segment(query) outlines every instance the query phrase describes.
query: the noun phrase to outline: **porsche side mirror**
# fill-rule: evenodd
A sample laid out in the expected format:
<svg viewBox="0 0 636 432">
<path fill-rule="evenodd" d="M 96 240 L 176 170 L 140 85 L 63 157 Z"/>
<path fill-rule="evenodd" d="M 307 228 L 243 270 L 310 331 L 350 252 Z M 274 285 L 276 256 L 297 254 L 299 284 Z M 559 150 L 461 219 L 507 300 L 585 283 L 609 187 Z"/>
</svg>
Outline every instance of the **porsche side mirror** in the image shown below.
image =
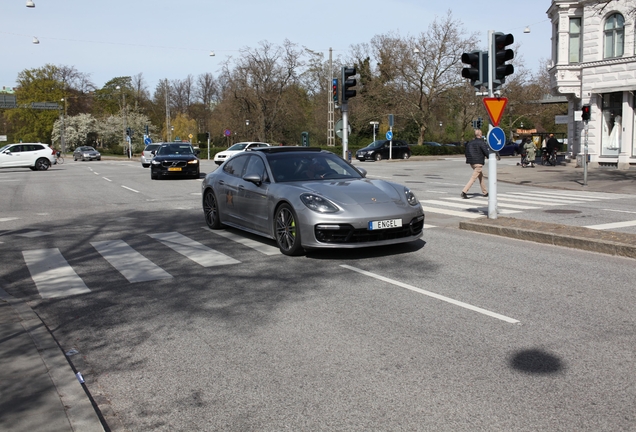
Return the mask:
<svg viewBox="0 0 636 432">
<path fill-rule="evenodd" d="M 358 167 L 355 168 L 359 171 L 363 178 L 366 178 L 367 172 L 364 168 Z"/>
<path fill-rule="evenodd" d="M 250 182 L 256 185 L 256 186 L 260 186 L 262 183 L 262 177 L 256 174 L 248 174 L 243 177 L 243 180 Z"/>
</svg>

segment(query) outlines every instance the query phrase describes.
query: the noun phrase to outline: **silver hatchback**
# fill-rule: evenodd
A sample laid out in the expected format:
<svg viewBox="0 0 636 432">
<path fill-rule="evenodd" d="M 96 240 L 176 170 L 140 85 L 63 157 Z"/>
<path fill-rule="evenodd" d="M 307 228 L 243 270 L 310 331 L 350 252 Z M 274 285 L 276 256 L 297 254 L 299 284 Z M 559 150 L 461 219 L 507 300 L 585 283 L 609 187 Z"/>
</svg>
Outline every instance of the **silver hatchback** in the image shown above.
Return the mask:
<svg viewBox="0 0 636 432">
<path fill-rule="evenodd" d="M 157 150 L 161 145 L 161 143 L 154 143 L 146 146 L 142 152 L 141 157 L 140 156 L 141 163 L 144 168 L 148 168 L 151 164 L 152 160 L 154 156 L 152 152 Z"/>
</svg>

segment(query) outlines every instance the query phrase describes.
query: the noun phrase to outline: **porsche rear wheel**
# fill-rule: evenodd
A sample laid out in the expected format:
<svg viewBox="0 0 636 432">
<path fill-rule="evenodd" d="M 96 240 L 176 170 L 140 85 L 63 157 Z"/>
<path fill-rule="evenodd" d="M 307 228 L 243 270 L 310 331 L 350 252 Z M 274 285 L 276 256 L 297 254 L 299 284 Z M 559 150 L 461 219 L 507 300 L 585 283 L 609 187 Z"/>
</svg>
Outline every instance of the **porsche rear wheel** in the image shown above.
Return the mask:
<svg viewBox="0 0 636 432">
<path fill-rule="evenodd" d="M 276 209 L 274 221 L 275 225 L 275 235 L 277 244 L 282 254 L 290 256 L 299 255 L 303 253 L 303 249 L 301 245 L 301 241 L 300 232 L 296 216 L 291 206 L 287 204 L 283 204 Z"/>
<path fill-rule="evenodd" d="M 205 193 L 203 201 L 203 207 L 206 224 L 212 229 L 217 229 L 221 228 L 221 225 L 218 212 L 218 206 L 216 198 L 212 190 L 208 189 Z"/>
</svg>

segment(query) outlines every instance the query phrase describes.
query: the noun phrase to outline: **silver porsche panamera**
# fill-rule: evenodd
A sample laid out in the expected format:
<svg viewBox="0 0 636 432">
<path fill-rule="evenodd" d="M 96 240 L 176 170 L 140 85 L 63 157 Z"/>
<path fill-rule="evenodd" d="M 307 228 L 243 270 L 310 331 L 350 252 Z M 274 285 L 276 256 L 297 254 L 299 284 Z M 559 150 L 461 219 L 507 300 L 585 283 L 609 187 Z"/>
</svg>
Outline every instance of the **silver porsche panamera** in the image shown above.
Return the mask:
<svg viewBox="0 0 636 432">
<path fill-rule="evenodd" d="M 202 203 L 206 223 L 212 229 L 220 229 L 225 225 L 274 239 L 284 255 L 301 255 L 305 249 L 328 248 L 354 248 L 386 245 L 413 241 L 423 236 L 424 212 L 415 195 L 405 186 L 382 180 L 365 179 L 366 171 L 357 169 L 333 153 L 310 147 L 264 147 L 241 153 L 226 161 L 212 173 L 207 174 L 202 184 Z"/>
</svg>

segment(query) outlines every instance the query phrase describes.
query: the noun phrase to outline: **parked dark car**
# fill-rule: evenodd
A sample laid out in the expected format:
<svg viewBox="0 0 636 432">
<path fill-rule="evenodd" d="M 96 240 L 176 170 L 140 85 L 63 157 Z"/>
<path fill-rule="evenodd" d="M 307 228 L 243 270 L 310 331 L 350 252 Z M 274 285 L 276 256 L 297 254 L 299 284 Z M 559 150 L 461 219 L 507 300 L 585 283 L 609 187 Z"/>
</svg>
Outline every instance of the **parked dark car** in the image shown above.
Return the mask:
<svg viewBox="0 0 636 432">
<path fill-rule="evenodd" d="M 442 144 L 435 142 L 423 142 L 423 145 L 433 146 L 437 147 L 441 147 L 442 145 Z"/>
<path fill-rule="evenodd" d="M 501 156 L 516 156 L 520 154 L 519 148 L 520 140 L 516 141 L 508 141 L 504 146 L 499 152 L 500 157 Z"/>
<path fill-rule="evenodd" d="M 174 142 L 162 144 L 154 153 L 150 168 L 151 175 L 151 179 L 159 179 L 164 176 L 185 176 L 198 179 L 200 175 L 200 167 L 199 160 L 197 156 L 199 151 L 195 151 L 189 143 Z"/>
<path fill-rule="evenodd" d="M 376 140 L 366 147 L 361 149 L 356 152 L 356 158 L 360 161 L 367 161 L 372 160 L 379 161 L 383 159 L 389 159 L 389 150 L 391 150 L 391 159 L 408 159 L 411 155 L 411 150 L 406 142 L 399 140 L 393 140 L 392 142 L 391 149 L 389 149 L 391 141 L 387 140 Z"/>
</svg>

